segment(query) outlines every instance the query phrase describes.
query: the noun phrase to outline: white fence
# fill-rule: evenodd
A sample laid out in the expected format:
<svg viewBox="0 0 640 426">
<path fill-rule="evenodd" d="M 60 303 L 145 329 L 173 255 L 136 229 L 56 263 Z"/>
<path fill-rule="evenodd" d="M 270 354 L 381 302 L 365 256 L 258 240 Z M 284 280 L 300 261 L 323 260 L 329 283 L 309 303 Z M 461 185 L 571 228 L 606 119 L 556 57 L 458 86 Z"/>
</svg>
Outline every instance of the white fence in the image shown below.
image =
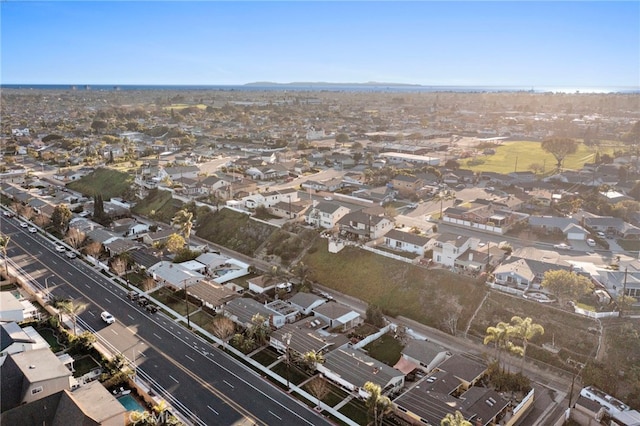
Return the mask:
<svg viewBox="0 0 640 426">
<path fill-rule="evenodd" d="M 491 282 L 487 282 L 487 284 L 490 288 L 504 292 L 511 294 L 517 295 L 523 297 L 525 293 L 523 290 L 520 290 L 512 287 L 506 286 Z"/>
<path fill-rule="evenodd" d="M 350 346 L 354 349 L 359 349 L 363 347 L 377 339 L 388 332 L 392 329 L 392 325 L 390 324 L 380 329 L 379 332 L 370 335 L 363 339 L 357 343 Z"/>
<path fill-rule="evenodd" d="M 596 312 L 583 309 L 576 306 L 574 308 L 574 312 L 578 314 L 592 318 L 598 319 L 605 318 L 617 317 L 619 316 L 619 312 Z"/>
<path fill-rule="evenodd" d="M 463 220 L 447 217 L 449 216 L 443 216 L 443 221 L 448 222 L 452 224 L 458 225 L 489 232 L 495 233 L 501 235 L 505 232 L 501 227 L 492 226 Z"/>
<path fill-rule="evenodd" d="M 412 264 L 416 263 L 416 260 L 397 255 L 386 251 L 380 250 L 364 245 L 362 245 L 361 248 L 368 251 L 387 257 L 407 263 L 412 263 Z"/>
</svg>

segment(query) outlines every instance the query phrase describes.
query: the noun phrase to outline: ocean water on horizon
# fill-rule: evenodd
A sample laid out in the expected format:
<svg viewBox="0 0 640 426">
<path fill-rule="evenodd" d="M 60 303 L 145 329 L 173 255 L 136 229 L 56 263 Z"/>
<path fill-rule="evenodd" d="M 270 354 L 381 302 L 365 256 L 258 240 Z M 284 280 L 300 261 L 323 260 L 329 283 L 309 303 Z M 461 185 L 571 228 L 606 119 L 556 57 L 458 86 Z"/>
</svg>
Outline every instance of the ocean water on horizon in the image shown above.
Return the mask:
<svg viewBox="0 0 640 426">
<path fill-rule="evenodd" d="M 315 92 L 319 91 L 340 92 L 378 92 L 401 93 L 440 92 L 514 92 L 547 93 L 551 92 L 560 93 L 640 93 L 640 87 L 586 87 L 581 88 L 551 87 L 489 86 L 434 86 L 412 85 L 326 84 L 292 85 L 262 85 L 258 84 L 236 85 L 107 85 L 101 84 L 95 85 L 75 84 L 0 84 L 0 89 L 62 90 L 81 91 L 140 91 L 169 90 L 202 91 L 206 90 L 219 91 L 274 91 Z"/>
</svg>

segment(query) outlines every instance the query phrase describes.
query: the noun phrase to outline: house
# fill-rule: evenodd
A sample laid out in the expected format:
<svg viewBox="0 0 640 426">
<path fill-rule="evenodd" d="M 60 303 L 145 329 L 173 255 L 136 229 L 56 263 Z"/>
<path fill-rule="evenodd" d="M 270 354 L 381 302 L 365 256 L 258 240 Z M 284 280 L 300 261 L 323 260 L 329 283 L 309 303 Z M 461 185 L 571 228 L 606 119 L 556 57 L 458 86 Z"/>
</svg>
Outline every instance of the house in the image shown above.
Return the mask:
<svg viewBox="0 0 640 426">
<path fill-rule="evenodd" d="M 406 373 L 408 373 L 418 368 L 427 373 L 432 371 L 452 354 L 445 349 L 445 348 L 427 340 L 410 339 L 406 346 L 402 350 L 400 359 L 398 363 L 402 362 L 406 369 L 400 369 L 397 365 L 394 367 Z M 409 369 L 405 366 L 413 367 L 410 371 L 405 371 Z"/>
<path fill-rule="evenodd" d="M 384 237 L 384 244 L 389 247 L 397 250 L 414 253 L 420 256 L 424 256 L 426 250 L 430 240 L 429 238 L 418 234 L 405 232 L 395 229 L 391 229 Z"/>
<path fill-rule="evenodd" d="M 162 229 L 154 232 L 149 232 L 142 235 L 142 242 L 148 245 L 151 246 L 155 244 L 161 244 L 167 241 L 170 236 L 177 231 L 171 228 L 166 229 Z"/>
<path fill-rule="evenodd" d="M 291 305 L 304 315 L 310 315 L 314 309 L 328 301 L 324 298 L 319 296 L 311 293 L 299 292 L 287 300 Z"/>
<path fill-rule="evenodd" d="M 13 354 L 31 350 L 49 348 L 49 345 L 43 337 L 32 327 L 21 328 L 16 322 L 8 322 L 0 324 L 0 366 L 2 365 L 9 354 Z"/>
<path fill-rule="evenodd" d="M 484 363 L 475 360 L 463 355 L 456 354 L 443 361 L 437 368 L 437 369 L 451 374 L 459 380 L 462 385 L 462 389 L 468 389 L 476 384 L 487 372 L 487 367 Z"/>
<path fill-rule="evenodd" d="M 362 319 L 359 313 L 347 306 L 331 301 L 313 309 L 313 315 L 328 324 L 330 330 L 337 329 L 343 332 L 351 329 L 362 323 Z"/>
<path fill-rule="evenodd" d="M 402 175 L 396 175 L 391 181 L 393 188 L 400 194 L 404 197 L 409 197 L 413 195 L 417 195 L 418 191 L 426 184 L 421 178 L 412 176 Z"/>
<path fill-rule="evenodd" d="M 180 178 L 189 178 L 196 179 L 198 174 L 201 170 L 196 166 L 179 166 L 177 167 L 166 167 L 158 169 L 158 175 L 157 177 L 159 181 L 167 178 L 171 180 L 176 180 Z"/>
<path fill-rule="evenodd" d="M 288 219 L 296 219 L 300 218 L 309 207 L 308 202 L 299 202 L 279 202 L 269 208 L 269 212 L 275 216 Z"/>
<path fill-rule="evenodd" d="M 383 236 L 393 228 L 394 221 L 382 215 L 374 215 L 361 211 L 355 211 L 347 214 L 338 221 L 340 232 L 345 238 L 374 240 Z"/>
<path fill-rule="evenodd" d="M 434 238 L 430 244 L 433 250 L 433 261 L 447 267 L 454 267 L 456 259 L 457 259 L 465 252 L 470 249 L 474 250 L 478 247 L 479 241 L 477 238 L 470 237 L 468 238 L 458 235 L 447 233 L 441 233 Z"/>
<path fill-rule="evenodd" d="M 178 290 L 188 287 L 195 284 L 204 278 L 203 274 L 185 268 L 178 264 L 167 261 L 161 261 L 156 264 L 148 268 L 148 272 L 156 281 L 162 285 L 168 285 Z"/>
<path fill-rule="evenodd" d="M 517 252 L 527 257 L 524 257 L 513 254 L 505 259 L 501 264 L 496 267 L 493 273 L 496 283 L 506 285 L 511 285 L 523 288 L 539 288 L 544 276 L 545 272 L 552 270 L 571 270 L 571 265 L 553 256 L 553 252 L 549 252 L 552 256 L 533 258 L 528 256 L 522 252 Z M 540 255 L 544 256 L 545 251 L 537 251 Z"/>
<path fill-rule="evenodd" d="M 288 347 L 293 356 L 301 356 L 309 352 L 324 353 L 339 340 L 339 336 L 318 333 L 315 321 L 304 320 L 296 323 L 283 325 L 283 327 L 271 333 L 270 338 L 270 346 L 282 353 L 286 351 Z"/>
<path fill-rule="evenodd" d="M 270 309 L 253 299 L 247 298 L 237 298 L 226 303 L 222 311 L 223 314 L 229 318 L 235 323 L 246 328 L 253 324 L 252 320 L 257 314 L 265 318 L 265 323 L 273 328 L 280 328 L 286 324 L 286 317 Z"/>
<path fill-rule="evenodd" d="M 53 353 L 49 348 L 42 348 L 8 355 L 0 371 L 0 388 L 2 396 L 0 403 L 2 412 L 16 407 L 22 404 L 26 404 L 64 390 L 71 390 L 72 373 Z"/>
<path fill-rule="evenodd" d="M 335 227 L 340 219 L 350 212 L 349 208 L 343 206 L 333 202 L 322 201 L 320 202 L 314 202 L 313 206 L 309 209 L 305 215 L 305 222 L 310 225 L 327 229 L 331 229 Z"/>
<path fill-rule="evenodd" d="M 72 391 L 68 390 L 63 390 L 48 396 L 3 412 L 0 418 L 1 424 L 14 425 L 84 425 L 121 426 L 127 424 L 126 408 L 112 395 L 104 387 L 99 381 L 93 381 Z"/>
<path fill-rule="evenodd" d="M 583 221 L 584 221 L 584 225 L 594 231 L 599 231 L 609 235 L 614 235 L 626 239 L 635 239 L 640 238 L 640 228 L 637 227 L 626 222 L 619 218 L 608 216 L 586 216 L 585 214 Z"/>
<path fill-rule="evenodd" d="M 404 374 L 397 370 L 367 355 L 363 352 L 349 347 L 348 343 L 339 348 L 330 352 L 325 355 L 325 363 L 317 365 L 317 370 L 321 373 L 328 379 L 353 392 L 357 392 L 362 399 L 367 398 L 368 394 L 363 388 L 366 382 L 372 382 L 380 386 L 383 395 L 389 395 L 394 393 L 401 389 L 404 384 Z"/>
<path fill-rule="evenodd" d="M 219 313 L 227 302 L 241 296 L 238 293 L 214 281 L 200 280 L 200 281 L 190 286 L 187 290 L 189 295 L 201 301 L 203 305 Z"/>
<path fill-rule="evenodd" d="M 278 281 L 266 275 L 261 275 L 247 280 L 249 290 L 256 294 L 261 294 L 275 288 Z"/>
<path fill-rule="evenodd" d="M 25 320 L 24 311 L 24 307 L 20 301 L 12 292 L 8 291 L 2 291 L 0 294 L 0 320 L 4 321 L 8 321 L 21 322 Z"/>
</svg>

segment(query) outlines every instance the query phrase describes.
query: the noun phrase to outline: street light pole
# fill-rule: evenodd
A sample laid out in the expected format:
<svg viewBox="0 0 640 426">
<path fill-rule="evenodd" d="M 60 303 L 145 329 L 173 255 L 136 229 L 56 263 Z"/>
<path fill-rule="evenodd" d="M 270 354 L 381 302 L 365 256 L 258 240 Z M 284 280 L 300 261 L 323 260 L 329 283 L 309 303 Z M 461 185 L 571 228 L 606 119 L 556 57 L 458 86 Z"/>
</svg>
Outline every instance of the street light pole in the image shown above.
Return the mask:
<svg viewBox="0 0 640 426">
<path fill-rule="evenodd" d="M 289 391 L 290 387 L 290 368 L 289 351 L 289 347 L 292 335 L 290 334 L 292 333 L 284 333 L 283 336 L 286 345 L 285 352 L 285 357 L 287 373 L 287 391 Z"/>
<path fill-rule="evenodd" d="M 49 289 L 48 284 L 48 278 L 56 276 L 54 275 L 50 275 L 45 278 L 46 297 L 46 300 L 49 301 L 50 297 Z"/>
<path fill-rule="evenodd" d="M 183 280 L 184 284 L 185 300 L 186 306 L 186 310 L 187 316 L 186 314 L 187 320 L 187 324 L 189 329 L 191 328 L 190 325 L 189 310 L 189 306 L 187 288 L 187 279 Z"/>
</svg>

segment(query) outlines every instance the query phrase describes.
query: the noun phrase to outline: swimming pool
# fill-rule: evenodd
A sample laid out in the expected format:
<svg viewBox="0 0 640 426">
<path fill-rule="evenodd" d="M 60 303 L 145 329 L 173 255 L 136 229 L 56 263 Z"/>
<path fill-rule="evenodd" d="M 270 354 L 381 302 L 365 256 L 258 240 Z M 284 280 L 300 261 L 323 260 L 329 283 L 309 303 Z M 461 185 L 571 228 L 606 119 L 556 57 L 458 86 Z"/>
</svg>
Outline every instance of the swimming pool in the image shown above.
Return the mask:
<svg viewBox="0 0 640 426">
<path fill-rule="evenodd" d="M 119 398 L 118 397 L 118 401 L 128 410 L 126 411 L 134 411 L 143 412 L 145 411 L 143 407 L 130 395 L 126 395 Z"/>
</svg>

